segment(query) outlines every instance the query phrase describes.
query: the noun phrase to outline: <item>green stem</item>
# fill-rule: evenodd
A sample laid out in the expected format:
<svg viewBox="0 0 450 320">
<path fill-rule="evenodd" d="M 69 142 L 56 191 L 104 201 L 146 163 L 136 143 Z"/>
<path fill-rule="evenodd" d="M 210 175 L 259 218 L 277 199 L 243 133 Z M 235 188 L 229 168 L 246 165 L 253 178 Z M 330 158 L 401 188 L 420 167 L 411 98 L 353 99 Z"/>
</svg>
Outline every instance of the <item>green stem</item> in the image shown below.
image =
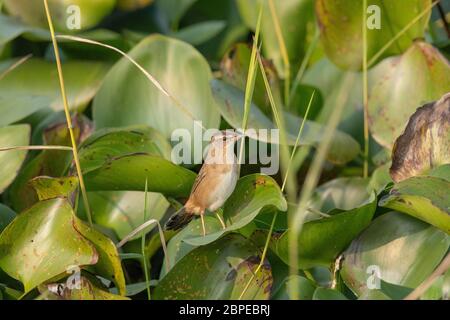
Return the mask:
<svg viewBox="0 0 450 320">
<path fill-rule="evenodd" d="M 365 178 L 367 178 L 369 169 L 368 170 L 369 158 L 369 128 L 368 105 L 368 75 L 367 68 L 368 70 L 367 55 L 367 29 L 366 20 L 367 0 L 363 0 L 363 16 L 362 23 L 363 45 L 363 100 L 364 122 L 364 153 L 363 176 Z"/>
<path fill-rule="evenodd" d="M 315 33 L 312 41 L 307 51 L 299 69 L 293 82 L 290 94 L 289 102 L 288 106 L 290 107 L 290 103 L 291 103 L 299 85 L 300 85 L 302 79 L 310 60 L 313 53 L 318 43 L 319 38 L 320 34 L 319 30 L 317 29 Z"/>
<path fill-rule="evenodd" d="M 68 101 L 65 88 L 63 75 L 58 45 L 55 36 L 55 34 L 51 16 L 48 5 L 48 0 L 44 0 L 44 5 L 49 27 L 56 61 L 58 73 L 60 88 L 63 101 L 64 109 L 67 125 L 69 132 L 72 146 L 72 150 L 75 164 L 80 186 L 82 193 L 84 204 L 88 219 L 90 225 L 93 225 L 92 221 L 92 217 L 85 186 L 80 164 L 78 155 L 78 151 L 75 136 L 73 130 L 72 120 L 70 115 Z"/>
<path fill-rule="evenodd" d="M 252 49 L 248 72 L 245 92 L 244 103 L 244 113 L 243 115 L 242 126 L 243 133 L 244 135 L 247 127 L 250 110 L 254 89 L 256 77 L 257 57 L 258 45 L 261 23 L 262 14 L 263 10 L 262 6 L 260 6 L 258 18 L 255 33 Z M 240 146 L 238 161 L 239 165 L 242 161 L 244 150 L 245 140 L 243 139 Z M 240 171 L 240 165 L 239 168 Z"/>
<path fill-rule="evenodd" d="M 141 251 L 143 263 L 146 285 L 148 300 L 151 300 L 151 295 L 150 284 L 149 273 L 145 251 L 145 232 L 143 232 L 141 238 Z M 143 222 L 145 223 L 147 220 L 148 201 L 147 197 L 148 191 L 148 179 L 146 179 L 145 186 L 145 190 L 144 197 L 145 195 L 144 204 L 144 218 Z"/>
</svg>

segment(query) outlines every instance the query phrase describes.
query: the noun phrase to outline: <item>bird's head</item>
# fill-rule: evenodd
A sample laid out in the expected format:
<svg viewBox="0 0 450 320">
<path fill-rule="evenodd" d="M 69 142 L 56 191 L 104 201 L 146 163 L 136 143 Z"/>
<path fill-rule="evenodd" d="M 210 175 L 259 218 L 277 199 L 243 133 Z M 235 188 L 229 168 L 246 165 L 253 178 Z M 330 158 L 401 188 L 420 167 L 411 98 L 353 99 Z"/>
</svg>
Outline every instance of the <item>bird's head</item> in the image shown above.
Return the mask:
<svg viewBox="0 0 450 320">
<path fill-rule="evenodd" d="M 237 132 L 229 130 L 223 130 L 214 134 L 211 139 L 211 145 L 218 147 L 226 147 L 234 145 L 234 143 L 244 136 L 243 135 Z"/>
</svg>

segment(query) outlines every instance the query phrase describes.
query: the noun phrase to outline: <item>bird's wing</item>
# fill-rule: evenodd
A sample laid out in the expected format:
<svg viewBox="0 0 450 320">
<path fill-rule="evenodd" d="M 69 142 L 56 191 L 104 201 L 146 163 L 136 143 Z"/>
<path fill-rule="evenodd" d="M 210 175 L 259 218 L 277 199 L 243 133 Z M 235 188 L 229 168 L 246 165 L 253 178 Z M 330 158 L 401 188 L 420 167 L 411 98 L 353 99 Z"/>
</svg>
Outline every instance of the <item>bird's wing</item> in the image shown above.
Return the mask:
<svg viewBox="0 0 450 320">
<path fill-rule="evenodd" d="M 191 193 L 192 194 L 196 191 L 197 187 L 198 187 L 205 177 L 207 172 L 206 166 L 208 165 L 204 164 L 200 170 L 195 180 L 192 188 Z"/>
</svg>

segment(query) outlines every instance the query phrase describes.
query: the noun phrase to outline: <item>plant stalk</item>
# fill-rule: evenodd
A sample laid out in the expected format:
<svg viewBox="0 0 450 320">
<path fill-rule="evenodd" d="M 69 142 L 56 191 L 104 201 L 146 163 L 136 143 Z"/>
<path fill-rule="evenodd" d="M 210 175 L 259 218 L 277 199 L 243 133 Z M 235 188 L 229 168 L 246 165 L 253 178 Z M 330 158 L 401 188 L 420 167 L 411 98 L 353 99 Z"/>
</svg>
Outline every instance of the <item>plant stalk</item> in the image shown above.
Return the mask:
<svg viewBox="0 0 450 320">
<path fill-rule="evenodd" d="M 363 93 L 363 100 L 364 122 L 364 152 L 363 177 L 367 178 L 369 174 L 369 127 L 368 104 L 368 76 L 367 47 L 367 26 L 366 22 L 367 16 L 366 17 L 367 4 L 367 0 L 363 0 L 363 16 L 362 23 L 363 45 Z"/>
<path fill-rule="evenodd" d="M 68 104 L 68 100 L 66 95 L 66 91 L 64 83 L 63 73 L 61 63 L 57 41 L 56 41 L 54 29 L 50 12 L 48 4 L 48 0 L 44 0 L 44 5 L 50 31 L 57 66 L 60 88 L 64 106 L 64 109 L 67 125 L 69 132 L 72 146 L 72 150 L 76 168 L 82 195 L 89 223 L 91 226 L 93 225 L 91 212 L 89 204 L 86 190 L 83 177 L 79 160 L 78 153 L 77 145 L 75 137 L 73 130 L 73 126 Z"/>
</svg>

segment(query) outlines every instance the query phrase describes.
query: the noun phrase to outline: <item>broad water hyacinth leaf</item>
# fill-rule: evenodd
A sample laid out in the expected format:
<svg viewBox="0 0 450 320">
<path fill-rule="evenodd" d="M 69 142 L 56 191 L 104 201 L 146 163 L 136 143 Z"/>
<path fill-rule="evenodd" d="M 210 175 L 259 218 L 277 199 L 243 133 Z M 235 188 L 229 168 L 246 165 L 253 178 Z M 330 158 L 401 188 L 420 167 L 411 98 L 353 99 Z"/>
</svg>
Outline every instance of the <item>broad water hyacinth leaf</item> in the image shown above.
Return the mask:
<svg viewBox="0 0 450 320">
<path fill-rule="evenodd" d="M 179 21 L 186 12 L 194 3 L 199 0 L 156 0 L 156 4 L 164 13 L 171 27 L 172 26 L 178 26 Z"/>
<path fill-rule="evenodd" d="M 98 257 L 98 262 L 94 265 L 90 267 L 96 273 L 109 280 L 113 281 L 116 285 L 120 294 L 124 296 L 126 292 L 125 285 L 125 279 L 117 249 L 113 241 L 100 232 L 91 227 L 81 220 L 75 217 L 74 227 L 80 234 L 90 241 L 97 251 Z"/>
<path fill-rule="evenodd" d="M 285 279 L 282 283 L 280 287 L 276 290 L 271 299 L 278 300 L 290 300 L 289 290 L 290 286 L 294 286 L 298 287 L 299 293 L 300 295 L 299 300 L 312 300 L 316 287 L 315 283 L 309 279 L 301 276 L 295 275 L 297 276 L 290 276 Z"/>
<path fill-rule="evenodd" d="M 88 197 L 93 220 L 95 224 L 114 230 L 119 239 L 122 239 L 144 222 L 144 214 L 143 214 L 145 198 L 144 192 L 134 191 L 101 191 L 97 192 L 88 192 Z M 161 220 L 169 206 L 169 203 L 163 195 L 158 193 L 147 192 L 148 219 L 152 219 Z M 146 234 L 156 227 L 154 224 L 145 229 Z M 134 237 L 136 238 L 140 236 L 140 233 Z"/>
<path fill-rule="evenodd" d="M 161 269 L 160 278 L 161 280 L 173 266 L 188 253 L 196 248 L 198 246 L 195 244 L 191 244 L 185 241 L 186 239 L 195 238 L 199 238 L 203 236 L 201 223 L 200 219 L 195 219 L 169 240 L 167 247 L 168 257 L 168 261 L 170 261 L 170 266 L 167 266 L 166 260 L 163 261 L 163 265 Z M 211 215 L 207 215 L 204 217 L 206 230 L 207 234 L 212 234 L 220 232 L 223 235 L 222 227 L 219 221 L 215 216 Z"/>
<path fill-rule="evenodd" d="M 78 178 L 74 176 L 58 178 L 53 178 L 45 176 L 39 176 L 29 181 L 29 183 L 35 190 L 39 200 L 40 201 L 61 197 L 71 199 L 78 186 Z"/>
<path fill-rule="evenodd" d="M 0 151 L 0 165 L 1 169 L 0 174 L 0 194 L 11 184 L 17 175 L 27 155 L 27 150 L 11 150 L 7 151 Z M 0 148 L 3 148 L 19 146 L 28 146 L 30 139 L 31 127 L 25 123 L 20 125 L 16 125 L 0 128 Z"/>
<path fill-rule="evenodd" d="M 409 214 L 419 219 L 429 223 L 437 227 L 450 234 L 450 198 L 449 194 L 450 186 L 450 181 L 438 177 L 424 176 L 412 177 L 393 185 L 389 193 L 380 200 L 379 205 L 385 207 Z"/>
<path fill-rule="evenodd" d="M 321 42 L 328 57 L 340 68 L 358 70 L 362 68 L 363 54 L 363 35 L 362 31 L 363 21 L 363 0 L 348 1 L 332 0 L 318 0 L 315 5 L 317 18 L 321 33 Z M 383 0 L 368 0 L 367 5 L 367 56 L 369 60 L 399 32 L 405 27 L 417 16 L 431 5 L 432 0 L 399 0 L 395 1 Z M 385 52 L 382 57 L 401 53 L 409 47 L 414 39 L 423 37 L 431 12 L 431 10 L 416 23 L 392 45 Z"/>
<path fill-rule="evenodd" d="M 416 41 L 402 56 L 391 58 L 388 62 L 391 66 L 384 76 L 380 78 L 373 88 L 370 93 L 368 109 L 369 113 L 370 129 L 373 137 L 378 143 L 387 148 L 391 148 L 395 140 L 403 131 L 411 115 L 423 104 L 440 99 L 444 94 L 450 91 L 450 64 L 439 51 L 427 43 Z"/>
<path fill-rule="evenodd" d="M 116 3 L 116 0 L 99 0 L 95 1 L 77 0 L 59 1 L 61 0 L 49 0 L 48 3 L 56 30 L 71 32 L 74 30 L 86 29 L 94 26 L 98 23 L 107 15 L 112 11 Z M 39 27 L 47 27 L 47 22 L 45 14 L 43 2 L 38 0 L 2 0 L 7 11 L 13 16 L 23 21 L 29 25 Z M 82 16 L 79 27 L 75 23 L 75 29 L 73 25 L 75 22 L 68 13 L 74 14 L 73 7 L 72 10 L 67 10 L 72 6 L 76 6 Z"/>
<path fill-rule="evenodd" d="M 445 255 L 450 245 L 450 237 L 440 230 L 421 221 L 397 212 L 389 212 L 379 217 L 356 239 L 352 243 L 344 254 L 341 270 L 341 276 L 348 287 L 358 296 L 363 296 L 371 292 L 371 288 L 376 288 L 378 276 L 383 281 L 410 288 L 415 288 L 425 280 L 433 271 Z"/>
<path fill-rule="evenodd" d="M 148 183 L 148 192 L 158 192 L 175 197 L 188 195 L 196 176 L 194 172 L 174 164 L 169 160 L 171 148 L 163 136 L 155 130 L 144 126 L 119 129 L 104 129 L 97 132 L 80 147 L 80 164 L 86 181 L 86 185 L 89 191 L 116 191 L 120 190 L 139 191 L 144 191 L 146 180 Z"/>
<path fill-rule="evenodd" d="M 193 45 L 197 46 L 213 38 L 222 32 L 226 25 L 225 21 L 207 21 L 205 22 L 201 22 L 184 28 L 175 33 L 171 34 L 175 38 L 187 42 Z"/>
<path fill-rule="evenodd" d="M 403 134 L 395 142 L 392 154 L 392 164 L 390 171 L 392 179 L 396 182 L 406 179 L 410 177 L 426 173 L 429 170 L 442 164 L 450 163 L 450 92 L 435 102 L 427 104 L 419 108 L 411 117 Z"/>
<path fill-rule="evenodd" d="M 48 108 L 51 104 L 51 98 L 43 96 L 29 95 L 19 95 L 12 93 L 8 93 L 4 92 L 0 97 L 0 113 L 3 115 L 0 119 L 0 126 L 8 125 L 23 119 L 27 117 L 40 110 L 44 110 Z"/>
<path fill-rule="evenodd" d="M 63 110 L 63 105 L 59 87 L 57 70 L 54 62 L 47 61 L 42 59 L 32 58 L 20 65 L 0 79 L 0 96 L 6 97 L 0 100 L 0 108 L 8 119 L 15 121 L 19 120 L 35 111 L 37 106 L 46 107 L 50 107 L 54 110 Z M 83 110 L 94 96 L 100 86 L 102 80 L 108 71 L 109 65 L 99 62 L 79 61 L 73 60 L 63 63 L 64 75 L 64 79 L 69 106 L 73 110 Z M 14 99 L 17 104 L 13 109 L 7 109 L 9 99 Z M 30 74 L 39 75 L 38 77 L 31 77 Z M 22 97 L 18 99 L 14 96 Z"/>
<path fill-rule="evenodd" d="M 0 203 L 0 234 L 8 224 L 12 222 L 16 215 L 16 213 L 11 209 L 5 205 Z"/>
<path fill-rule="evenodd" d="M 298 264 L 299 268 L 305 269 L 317 266 L 324 266 L 329 267 L 343 250 L 369 225 L 376 210 L 376 197 L 373 195 L 370 203 L 361 206 L 351 210 L 345 211 L 336 209 L 328 212 L 329 217 L 325 217 L 305 222 L 298 237 L 298 246 L 299 250 L 297 254 Z M 278 256 L 287 264 L 289 264 L 289 237 L 291 233 L 289 229 L 281 234 L 273 234 L 271 241 L 271 247 Z M 329 243 L 333 243 L 332 247 Z"/>
<path fill-rule="evenodd" d="M 249 70 L 251 54 L 251 48 L 249 45 L 240 43 L 232 47 L 225 55 L 222 59 L 220 66 L 222 74 L 222 80 L 236 87 L 245 92 L 248 70 Z M 266 115 L 270 115 L 272 112 L 270 104 L 261 72 L 257 72 L 255 82 L 255 86 L 253 94 L 253 101 Z M 270 60 L 263 59 L 266 75 L 270 84 L 273 95 L 276 96 L 277 101 L 280 101 L 280 80 L 274 66 Z"/>
<path fill-rule="evenodd" d="M 155 0 L 117 0 L 117 7 L 121 10 L 129 11 L 133 11 L 144 7 L 150 5 Z"/>
<path fill-rule="evenodd" d="M 31 33 L 40 35 L 48 37 L 49 35 L 48 31 L 43 29 L 34 27 L 26 24 L 22 22 L 18 19 L 0 13 L 0 47 L 4 45 L 25 33 Z"/>
<path fill-rule="evenodd" d="M 38 201 L 38 196 L 35 190 L 28 182 L 37 176 L 60 177 L 66 173 L 70 168 L 73 158 L 71 150 L 43 150 L 34 158 L 28 162 L 26 164 L 19 174 L 9 190 L 10 198 L 13 208 L 18 212 L 22 211 Z M 62 122 L 58 121 L 46 127 L 43 133 L 43 141 L 45 145 L 71 146 L 71 141 L 69 132 L 65 120 Z M 72 118 L 73 132 L 77 143 L 82 141 L 91 133 L 92 129 L 90 120 L 85 115 L 78 115 Z"/>
<path fill-rule="evenodd" d="M 264 207 L 269 206 L 273 206 L 280 211 L 287 211 L 287 203 L 276 181 L 271 177 L 259 174 L 252 174 L 239 179 L 235 189 L 232 194 L 225 203 L 223 209 L 223 217 L 227 228 L 214 232 L 209 231 L 206 236 L 196 236 L 184 239 L 185 242 L 192 245 L 204 245 L 213 242 L 225 233 L 237 230 L 252 222 L 253 220 Z"/>
<path fill-rule="evenodd" d="M 368 179 L 356 177 L 341 177 L 327 182 L 317 187 L 310 201 L 309 206 L 311 208 L 319 210 L 325 213 L 335 209 L 346 210 L 350 210 L 361 206 L 371 201 L 371 191 L 368 185 Z"/>
<path fill-rule="evenodd" d="M 333 289 L 328 288 L 324 288 L 318 287 L 314 292 L 314 296 L 313 294 L 312 300 L 348 300 L 340 291 Z"/>
<path fill-rule="evenodd" d="M 212 80 L 211 85 L 216 102 L 223 117 L 229 124 L 235 128 L 240 128 L 242 119 L 244 112 L 243 108 L 244 104 L 244 93 L 236 87 L 219 80 Z M 327 155 L 327 159 L 332 162 L 338 164 L 343 164 L 355 158 L 360 153 L 360 146 L 352 137 L 340 131 L 336 131 L 333 137 L 330 148 Z M 256 134 L 248 133 L 250 138 L 266 142 L 271 142 L 270 137 L 266 137 L 257 134 L 259 128 L 268 130 L 277 128 L 275 125 L 255 104 L 251 103 L 248 128 L 255 129 Z M 323 133 L 325 129 L 321 124 L 306 120 L 300 145 L 310 145 L 317 147 L 322 140 Z M 294 145 L 303 119 L 287 112 L 284 113 L 287 135 L 287 144 Z M 272 141 L 276 144 L 280 141 Z"/>
<path fill-rule="evenodd" d="M 152 155 L 160 156 L 166 159 L 170 159 L 171 148 L 167 141 L 158 131 L 146 126 L 133 126 L 121 128 L 103 129 L 97 131 L 88 138 L 80 147 L 80 163 L 84 173 L 86 173 L 96 169 L 118 157 L 129 154 L 146 153 Z"/>
<path fill-rule="evenodd" d="M 241 16 L 246 25 L 251 29 L 255 30 L 259 9 L 262 5 L 263 11 L 261 28 L 262 48 L 265 56 L 273 61 L 279 73 L 283 78 L 286 76 L 282 50 L 276 31 L 269 3 L 269 1 L 273 1 L 275 11 L 290 62 L 293 68 L 298 65 L 306 50 L 309 38 L 308 36 L 313 33 L 315 26 L 313 15 L 314 7 L 314 0 L 285 0 L 281 1 L 275 0 L 238 0 L 237 5 Z"/>
<path fill-rule="evenodd" d="M 153 298 L 158 300 L 189 299 L 197 299 L 202 300 L 206 299 L 215 300 L 220 299 L 229 300 L 238 299 L 261 260 L 261 254 L 259 250 L 252 242 L 237 234 L 231 234 L 215 242 L 195 249 L 182 258 L 160 282 L 155 289 Z M 261 270 L 257 274 L 242 299 L 251 299 L 260 300 L 269 298 L 272 284 L 272 278 L 271 267 L 266 259 Z"/>
<path fill-rule="evenodd" d="M 54 277 L 67 272 L 74 267 L 79 266 L 91 265 L 97 263 L 99 255 L 93 245 L 74 228 L 75 218 L 72 209 L 68 202 L 63 199 L 53 199 L 38 203 L 15 218 L 0 235 L 0 268 L 12 277 L 22 282 L 26 293 L 40 284 Z"/>
<path fill-rule="evenodd" d="M 145 182 L 148 181 L 148 190 L 152 192 L 158 192 L 167 196 L 180 197 L 184 197 L 188 196 L 196 176 L 194 172 L 177 165 L 158 156 L 143 154 L 131 154 L 119 157 L 99 168 L 86 173 L 85 178 L 86 182 L 86 186 L 89 191 L 115 191 L 119 190 L 140 191 L 145 191 Z"/>
<path fill-rule="evenodd" d="M 168 140 L 175 130 L 186 129 L 194 137 L 194 121 L 201 121 L 204 128 L 215 128 L 219 126 L 220 117 L 214 103 L 209 85 L 212 76 L 210 68 L 205 59 L 190 45 L 181 41 L 159 35 L 154 35 L 145 38 L 128 53 L 159 82 L 163 89 L 156 87 L 138 68 L 125 58 L 120 59 L 106 77 L 101 88 L 95 98 L 93 106 L 93 118 L 97 128 L 112 127 L 121 127 L 138 124 L 146 124 L 161 132 Z M 182 141 L 188 152 L 191 147 L 190 141 Z M 171 97 L 167 96 L 163 91 L 164 89 Z"/>
<path fill-rule="evenodd" d="M 384 191 L 386 187 L 389 183 L 393 183 L 391 177 L 389 173 L 390 162 L 389 162 L 375 169 L 372 173 L 369 184 L 369 187 L 376 191 L 378 195 L 379 194 L 383 191 Z"/>
<path fill-rule="evenodd" d="M 323 100 L 323 107 L 319 110 L 314 120 L 324 125 L 328 123 L 330 116 L 333 112 L 336 106 L 336 102 L 341 96 L 345 96 L 345 102 L 339 127 L 340 130 L 350 134 L 362 145 L 364 143 L 363 134 L 363 85 L 363 73 L 350 70 L 343 70 L 336 66 L 328 58 L 323 58 L 308 68 L 305 72 L 302 83 L 317 88 L 316 96 L 322 96 Z M 379 78 L 385 75 L 390 66 L 388 61 L 383 61 L 368 71 L 368 83 L 369 91 Z M 351 81 L 344 81 L 347 77 L 351 77 Z M 310 112 L 311 116 L 313 111 L 312 106 Z M 320 100 L 317 97 L 313 100 Z M 306 99 L 304 95 L 302 100 Z"/>
</svg>

